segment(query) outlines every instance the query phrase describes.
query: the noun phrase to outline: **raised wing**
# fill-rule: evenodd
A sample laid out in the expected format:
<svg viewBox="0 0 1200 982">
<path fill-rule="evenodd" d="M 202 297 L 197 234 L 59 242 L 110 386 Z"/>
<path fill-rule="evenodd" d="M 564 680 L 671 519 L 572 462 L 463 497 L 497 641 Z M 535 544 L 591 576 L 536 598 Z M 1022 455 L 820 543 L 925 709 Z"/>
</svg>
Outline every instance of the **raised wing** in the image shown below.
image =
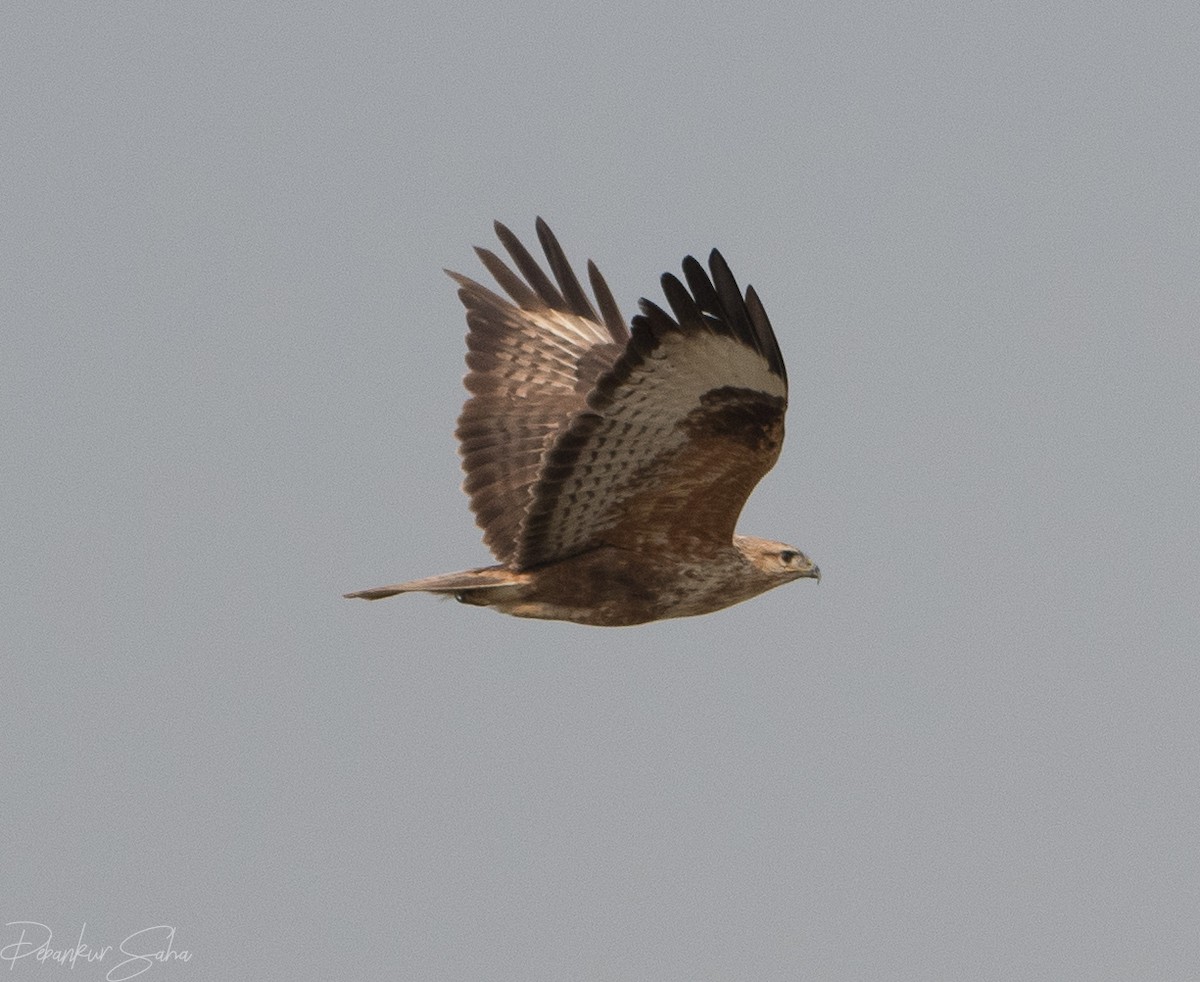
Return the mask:
<svg viewBox="0 0 1200 982">
<path fill-rule="evenodd" d="M 730 545 L 738 515 L 753 488 L 774 463 L 781 449 L 787 393 L 786 371 L 772 327 L 753 288 L 742 293 L 723 258 L 715 249 L 710 256 L 711 277 L 692 256 L 683 261 L 686 286 L 669 273 L 661 281 L 674 317 L 649 301 L 641 300 L 642 314 L 634 318 L 631 338 L 621 358 L 600 378 L 569 426 L 555 437 L 540 469 L 520 530 L 515 565 L 528 568 L 603 545 L 701 555 Z"/>
<path fill-rule="evenodd" d="M 475 250 L 484 264 L 511 298 L 512 303 L 471 279 L 447 270 L 459 285 L 459 296 L 467 309 L 468 345 L 466 387 L 472 394 L 459 417 L 457 432 L 466 476 L 464 486 L 488 546 L 502 563 L 515 562 L 524 540 L 523 527 L 547 453 L 584 407 L 596 380 L 615 365 L 629 337 L 629 330 L 606 284 L 593 263 L 588 264 L 589 277 L 600 311 L 598 316 L 551 231 L 539 217 L 536 229 L 555 281 L 551 280 L 510 230 L 497 221 L 495 230 L 521 276 L 488 249 Z"/>
</svg>

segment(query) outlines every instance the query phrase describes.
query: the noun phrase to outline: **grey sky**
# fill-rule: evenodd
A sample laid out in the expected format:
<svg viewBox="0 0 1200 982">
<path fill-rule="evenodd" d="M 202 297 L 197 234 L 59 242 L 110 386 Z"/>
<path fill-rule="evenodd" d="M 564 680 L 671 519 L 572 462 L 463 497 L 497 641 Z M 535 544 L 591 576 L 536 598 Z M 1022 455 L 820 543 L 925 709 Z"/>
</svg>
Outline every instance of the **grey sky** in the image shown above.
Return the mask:
<svg viewBox="0 0 1200 982">
<path fill-rule="evenodd" d="M 1199 12 L 1193 3 L 667 4 L 600 5 L 8 4 L 1 29 L 0 440 L 4 496 L 0 574 L 5 665 L 0 920 L 49 924 L 57 947 L 114 944 L 142 927 L 171 923 L 193 960 L 157 966 L 142 979 L 1180 979 L 1200 976 L 1200 613 L 1200 338 Z M 493 217 L 529 239 L 540 213 L 577 264 L 596 259 L 627 315 L 684 256 L 720 247 L 740 280 L 759 290 L 787 357 L 793 397 L 784 456 L 750 501 L 740 528 L 802 546 L 824 573 L 711 617 L 609 631 L 519 620 L 414 596 L 368 605 L 340 600 L 343 591 L 487 562 L 462 494 L 451 432 L 460 405 L 464 318 L 442 266 L 481 275 L 471 245 L 493 245 Z M 14 980 L 69 972 L 28 958 L 10 964 Z M 72 974 L 102 980 L 116 955 Z"/>
</svg>

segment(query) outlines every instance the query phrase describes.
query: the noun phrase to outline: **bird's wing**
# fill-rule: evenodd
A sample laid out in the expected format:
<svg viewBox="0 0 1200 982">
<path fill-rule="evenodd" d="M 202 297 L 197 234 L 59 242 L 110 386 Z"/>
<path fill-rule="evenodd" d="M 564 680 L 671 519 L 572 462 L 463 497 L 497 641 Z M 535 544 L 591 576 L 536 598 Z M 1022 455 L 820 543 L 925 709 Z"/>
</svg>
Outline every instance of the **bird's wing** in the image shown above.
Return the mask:
<svg viewBox="0 0 1200 982">
<path fill-rule="evenodd" d="M 471 394 L 460 415 L 457 431 L 466 476 L 464 486 L 487 545 L 501 563 L 515 561 L 524 539 L 523 528 L 547 454 L 584 407 L 595 382 L 618 362 L 630 332 L 607 285 L 593 263 L 588 264 L 589 279 L 600 310 L 599 316 L 569 265 L 564 252 L 546 224 L 539 217 L 536 231 L 554 277 L 553 282 L 510 230 L 497 221 L 494 229 L 520 274 L 489 250 L 475 250 L 512 302 L 470 279 L 447 270 L 459 285 L 459 296 L 466 308 L 468 325 L 466 386 Z"/>
<path fill-rule="evenodd" d="M 525 475 L 538 471 L 526 513 L 521 517 L 514 565 L 526 569 L 606 544 L 635 550 L 701 554 L 730 545 L 738 515 L 753 488 L 779 457 L 787 395 L 786 372 L 778 344 L 761 302 L 751 287 L 743 295 L 722 256 L 714 249 L 709 262 L 712 276 L 691 256 L 682 262 L 686 285 L 669 273 L 661 281 L 673 315 L 644 299 L 622 356 L 597 380 L 585 403 L 542 453 L 531 455 Z"/>
</svg>

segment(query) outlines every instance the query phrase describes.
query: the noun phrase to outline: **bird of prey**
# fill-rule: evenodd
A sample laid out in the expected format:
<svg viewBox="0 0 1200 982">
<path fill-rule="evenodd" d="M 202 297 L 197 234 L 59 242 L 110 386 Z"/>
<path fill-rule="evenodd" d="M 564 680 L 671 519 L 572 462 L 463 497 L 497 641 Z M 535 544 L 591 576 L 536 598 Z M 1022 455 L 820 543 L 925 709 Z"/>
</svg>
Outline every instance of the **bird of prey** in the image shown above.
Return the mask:
<svg viewBox="0 0 1200 982">
<path fill-rule="evenodd" d="M 719 251 L 711 251 L 708 271 L 690 255 L 682 263 L 684 282 L 668 272 L 660 279 L 671 313 L 645 298 L 628 326 L 594 262 L 587 267 L 596 306 L 583 289 L 555 236 L 539 217 L 535 226 L 553 280 L 507 227 L 496 221 L 495 230 L 516 270 L 489 249 L 475 250 L 508 299 L 465 276 L 447 271 L 458 284 L 468 323 L 466 387 L 470 393 L 456 427 L 471 507 L 498 564 L 346 594 L 371 601 L 406 592 L 434 593 L 520 617 L 554 619 L 601 626 L 621 626 L 709 613 L 798 578 L 820 578 L 817 566 L 795 546 L 735 533 L 735 523 L 749 494 L 781 453 L 787 397 L 786 368 L 772 327 L 753 287 L 742 292 Z"/>
</svg>

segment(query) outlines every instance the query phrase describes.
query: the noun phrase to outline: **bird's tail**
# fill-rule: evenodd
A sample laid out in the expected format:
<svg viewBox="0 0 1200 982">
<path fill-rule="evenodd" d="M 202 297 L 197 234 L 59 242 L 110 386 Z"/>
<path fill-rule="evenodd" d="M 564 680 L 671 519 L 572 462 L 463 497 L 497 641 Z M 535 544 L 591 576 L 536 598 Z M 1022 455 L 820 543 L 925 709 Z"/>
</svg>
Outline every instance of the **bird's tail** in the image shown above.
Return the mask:
<svg viewBox="0 0 1200 982">
<path fill-rule="evenodd" d="M 446 595 L 455 595 L 504 587 L 515 587 L 525 584 L 526 574 L 512 571 L 502 566 L 493 566 L 422 578 L 402 583 L 344 594 L 345 598 L 376 600 L 408 592 L 424 592 Z"/>
</svg>

